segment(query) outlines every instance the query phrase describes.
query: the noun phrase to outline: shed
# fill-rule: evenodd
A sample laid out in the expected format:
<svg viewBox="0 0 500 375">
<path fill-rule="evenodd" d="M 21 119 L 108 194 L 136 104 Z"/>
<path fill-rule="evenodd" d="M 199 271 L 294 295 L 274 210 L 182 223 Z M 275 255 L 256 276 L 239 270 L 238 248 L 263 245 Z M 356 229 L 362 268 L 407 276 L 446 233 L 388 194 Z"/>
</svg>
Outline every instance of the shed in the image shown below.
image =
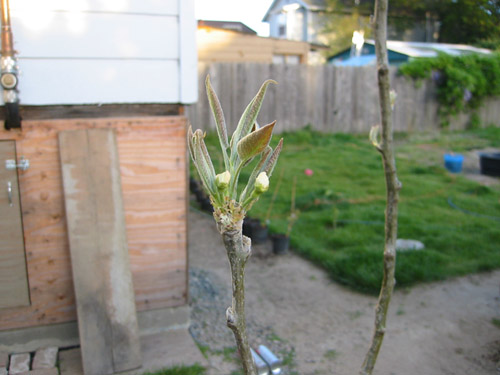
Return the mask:
<svg viewBox="0 0 500 375">
<path fill-rule="evenodd" d="M 200 62 L 249 62 L 272 63 L 297 64 L 307 64 L 310 50 L 318 47 L 305 42 L 263 37 L 258 36 L 255 31 L 240 22 L 214 21 L 199 20 L 197 33 L 198 55 Z"/>
<path fill-rule="evenodd" d="M 30 351 L 41 337 L 58 346 L 78 344 L 77 315 L 79 325 L 84 298 L 78 304 L 78 273 L 85 268 L 76 257 L 98 248 L 119 246 L 124 252 L 116 258 L 118 266 L 109 274 L 120 279 L 116 289 L 102 298 L 113 304 L 130 280 L 132 309 L 141 331 L 150 329 L 156 324 L 178 324 L 172 316 L 187 320 L 187 170 L 184 106 L 197 101 L 197 60 L 195 38 L 194 0 L 67 1 L 11 0 L 10 15 L 18 67 L 19 111 L 22 117 L 20 128 L 0 129 L 0 187 L 1 224 L 0 229 L 0 351 L 18 348 L 21 343 Z M 86 265 L 92 266 L 84 277 L 96 284 L 92 295 L 100 294 L 102 288 L 113 288 L 113 282 L 100 274 L 101 266 L 117 255 L 106 254 L 106 250 Z M 88 238 L 97 245 L 81 244 L 82 238 Z"/>
</svg>

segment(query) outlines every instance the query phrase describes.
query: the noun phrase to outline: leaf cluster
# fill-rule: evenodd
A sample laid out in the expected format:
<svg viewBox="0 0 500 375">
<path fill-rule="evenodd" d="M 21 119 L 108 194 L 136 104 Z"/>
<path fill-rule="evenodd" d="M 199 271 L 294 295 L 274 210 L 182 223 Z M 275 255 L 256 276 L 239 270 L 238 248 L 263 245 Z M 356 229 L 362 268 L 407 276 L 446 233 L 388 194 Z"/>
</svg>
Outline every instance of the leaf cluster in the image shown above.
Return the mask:
<svg viewBox="0 0 500 375">
<path fill-rule="evenodd" d="M 424 79 L 432 78 L 437 87 L 437 97 L 443 122 L 445 126 L 450 116 L 476 109 L 481 106 L 486 98 L 500 95 L 500 54 L 496 53 L 488 56 L 476 54 L 453 56 L 441 53 L 436 58 L 423 58 L 413 60 L 399 67 L 399 74 L 415 79 L 418 83 Z"/>
<path fill-rule="evenodd" d="M 204 140 L 205 134 L 199 129 L 194 132 L 189 128 L 187 137 L 189 151 L 194 165 L 197 170 L 203 185 L 210 197 L 215 209 L 226 207 L 238 208 L 244 214 L 268 187 L 268 179 L 272 174 L 282 147 L 282 138 L 274 150 L 269 146 L 275 121 L 262 127 L 258 126 L 256 120 L 260 110 L 268 85 L 277 82 L 270 80 L 265 81 L 242 115 L 235 131 L 229 141 L 224 114 L 219 100 L 211 84 L 209 76 L 206 77 L 206 88 L 208 100 L 215 120 L 218 138 L 222 153 L 224 165 L 224 170 L 217 174 Z M 260 155 L 260 159 L 251 174 L 247 184 L 238 198 L 237 194 L 238 180 L 242 169 Z"/>
</svg>

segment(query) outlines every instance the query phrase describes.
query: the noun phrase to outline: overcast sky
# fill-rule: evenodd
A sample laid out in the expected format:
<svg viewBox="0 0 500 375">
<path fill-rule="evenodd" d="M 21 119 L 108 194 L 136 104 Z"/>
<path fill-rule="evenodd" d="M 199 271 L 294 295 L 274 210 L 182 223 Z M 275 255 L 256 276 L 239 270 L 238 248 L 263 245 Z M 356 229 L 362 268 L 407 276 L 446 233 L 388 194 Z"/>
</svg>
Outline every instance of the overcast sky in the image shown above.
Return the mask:
<svg viewBox="0 0 500 375">
<path fill-rule="evenodd" d="M 197 19 L 211 20 L 238 21 L 242 22 L 254 30 L 260 35 L 265 36 L 269 36 L 269 28 L 267 23 L 262 23 L 261 21 L 273 0 L 195 0 L 195 15 Z"/>
</svg>

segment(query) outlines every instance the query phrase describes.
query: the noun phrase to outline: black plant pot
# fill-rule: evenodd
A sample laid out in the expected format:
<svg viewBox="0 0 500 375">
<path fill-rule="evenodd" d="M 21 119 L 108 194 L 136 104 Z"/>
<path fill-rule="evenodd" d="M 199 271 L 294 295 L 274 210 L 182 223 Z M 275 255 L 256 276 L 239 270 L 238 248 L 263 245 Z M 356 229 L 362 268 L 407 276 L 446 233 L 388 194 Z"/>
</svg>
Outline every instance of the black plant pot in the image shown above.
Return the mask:
<svg viewBox="0 0 500 375">
<path fill-rule="evenodd" d="M 201 209 L 204 211 L 211 213 L 213 212 L 213 207 L 209 198 L 207 197 L 206 197 L 200 201 Z"/>
<path fill-rule="evenodd" d="M 200 204 L 201 205 L 204 200 L 209 199 L 201 187 L 198 188 L 198 189 L 194 191 L 194 193 L 196 197 L 196 199 Z"/>
<path fill-rule="evenodd" d="M 251 239 L 253 244 L 257 244 L 264 243 L 267 239 L 267 227 L 261 224 L 259 219 L 245 218 L 243 225 L 243 234 Z"/>
<path fill-rule="evenodd" d="M 288 253 L 289 245 L 289 237 L 284 234 L 273 234 L 271 237 L 272 242 L 273 246 L 273 253 L 276 254 L 284 254 Z"/>
<path fill-rule="evenodd" d="M 194 187 L 190 189 L 191 193 L 193 193 L 197 199 L 199 198 L 197 198 L 200 193 L 200 188 L 198 186 L 194 186 Z"/>
<path fill-rule="evenodd" d="M 491 176 L 500 177 L 500 153 L 481 153 L 480 156 L 480 166 L 481 174 Z"/>
<path fill-rule="evenodd" d="M 242 234 L 250 238 L 252 237 L 252 228 L 251 221 L 253 220 L 248 217 L 245 217 L 243 222 L 242 229 Z"/>
<path fill-rule="evenodd" d="M 189 185 L 190 191 L 195 192 L 196 189 L 199 189 L 199 186 L 197 180 L 192 177 L 190 177 L 189 180 Z"/>
</svg>

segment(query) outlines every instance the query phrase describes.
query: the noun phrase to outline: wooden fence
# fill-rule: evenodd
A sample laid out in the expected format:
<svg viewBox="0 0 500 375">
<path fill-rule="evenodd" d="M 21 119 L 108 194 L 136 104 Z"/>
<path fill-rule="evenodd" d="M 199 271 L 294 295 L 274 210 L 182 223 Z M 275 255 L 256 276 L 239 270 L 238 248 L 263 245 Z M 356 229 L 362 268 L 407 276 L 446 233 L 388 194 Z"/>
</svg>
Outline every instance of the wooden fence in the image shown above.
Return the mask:
<svg viewBox="0 0 500 375">
<path fill-rule="evenodd" d="M 209 73 L 214 88 L 219 96 L 229 129 L 234 129 L 246 106 L 256 93 L 264 80 L 270 78 L 275 80 L 280 84 L 269 87 L 258 121 L 261 126 L 277 119 L 276 131 L 280 132 L 299 129 L 309 124 L 315 129 L 326 132 L 368 132 L 372 125 L 379 123 L 378 102 L 378 92 L 375 67 L 349 67 L 265 64 L 249 63 L 199 63 L 198 69 L 199 81 L 199 96 L 198 103 L 187 108 L 187 115 L 194 128 L 201 128 L 207 130 L 215 128 L 205 92 L 205 78 Z M 394 67 L 391 71 L 392 87 L 398 92 L 394 113 L 395 131 L 415 131 L 436 130 L 440 128 L 440 119 L 437 112 L 436 87 L 430 79 L 418 87 L 410 80 L 397 74 Z M 500 127 L 500 103 L 498 99 L 490 99 L 478 112 L 483 125 L 495 124 Z M 469 115 L 464 114 L 451 119 L 450 129 L 465 129 L 469 121 Z"/>
</svg>

